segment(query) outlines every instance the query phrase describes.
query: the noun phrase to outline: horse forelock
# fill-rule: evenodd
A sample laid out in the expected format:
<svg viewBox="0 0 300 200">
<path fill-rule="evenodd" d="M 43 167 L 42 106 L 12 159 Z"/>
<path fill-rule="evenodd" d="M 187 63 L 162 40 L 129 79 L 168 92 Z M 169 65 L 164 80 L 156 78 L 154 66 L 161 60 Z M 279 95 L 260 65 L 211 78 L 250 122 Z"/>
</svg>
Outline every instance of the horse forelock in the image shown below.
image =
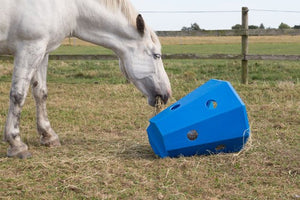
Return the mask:
<svg viewBox="0 0 300 200">
<path fill-rule="evenodd" d="M 102 2 L 107 8 L 108 9 L 114 12 L 116 11 L 120 11 L 128 21 L 130 23 L 134 26 L 136 26 L 136 19 L 138 15 L 138 13 L 136 9 L 133 6 L 130 1 L 126 0 L 100 0 L 101 4 Z"/>
</svg>

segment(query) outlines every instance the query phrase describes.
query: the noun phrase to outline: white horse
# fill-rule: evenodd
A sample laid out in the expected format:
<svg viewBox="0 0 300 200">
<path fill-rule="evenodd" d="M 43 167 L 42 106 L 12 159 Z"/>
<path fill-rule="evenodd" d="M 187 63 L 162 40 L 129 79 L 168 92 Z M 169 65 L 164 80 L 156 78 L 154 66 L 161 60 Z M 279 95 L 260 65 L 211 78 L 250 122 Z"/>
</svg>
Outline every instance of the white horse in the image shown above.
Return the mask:
<svg viewBox="0 0 300 200">
<path fill-rule="evenodd" d="M 73 36 L 111 49 L 118 55 L 120 68 L 124 74 L 148 99 L 149 105 L 154 106 L 156 97 L 160 96 L 165 103 L 171 95 L 170 83 L 161 59 L 161 47 L 157 36 L 144 22 L 143 18 L 134 8 L 128 0 L 0 0 L 0 54 L 10 54 L 14 56 L 14 67 L 10 97 L 10 105 L 4 132 L 4 140 L 10 144 L 6 156 L 13 157 L 26 158 L 31 156 L 26 145 L 20 139 L 19 125 L 21 110 L 25 100 L 29 86 L 31 85 L 36 104 L 37 118 L 37 129 L 41 137 L 41 144 L 48 146 L 60 146 L 59 136 L 51 128 L 46 109 L 47 90 L 46 83 L 46 78 L 49 53 L 58 47 L 63 39 L 69 36 Z"/>
</svg>

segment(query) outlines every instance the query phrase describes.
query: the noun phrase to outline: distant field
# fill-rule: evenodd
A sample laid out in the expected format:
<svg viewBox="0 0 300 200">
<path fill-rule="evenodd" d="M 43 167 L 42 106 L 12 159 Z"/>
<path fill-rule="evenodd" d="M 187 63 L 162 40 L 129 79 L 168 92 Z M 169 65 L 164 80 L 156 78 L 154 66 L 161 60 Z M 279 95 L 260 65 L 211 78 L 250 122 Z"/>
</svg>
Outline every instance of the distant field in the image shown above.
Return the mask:
<svg viewBox="0 0 300 200">
<path fill-rule="evenodd" d="M 241 69 L 239 60 L 165 60 L 164 64 L 173 88 L 173 96 L 168 105 L 175 102 L 199 86 L 212 78 L 230 81 L 245 103 L 248 113 L 252 137 L 245 150 L 238 154 L 227 154 L 160 159 L 154 154 L 148 142 L 146 130 L 149 119 L 154 115 L 154 109 L 147 105 L 145 98 L 132 84 L 128 84 L 119 69 L 118 61 L 86 61 L 50 61 L 48 72 L 48 113 L 52 126 L 60 136 L 62 144 L 59 148 L 51 149 L 41 146 L 36 130 L 35 111 L 34 102 L 30 91 L 21 116 L 21 137 L 28 144 L 33 157 L 27 160 L 10 159 L 6 157 L 7 144 L 0 141 L 0 199 L 156 199 L 222 199 L 226 200 L 263 199 L 299 199 L 300 191 L 300 134 L 300 62 L 288 61 L 249 61 L 249 85 L 240 84 Z M 213 43 L 190 45 L 171 44 L 164 41 L 164 52 L 188 52 L 190 47 L 194 47 L 193 52 L 239 52 L 239 44 L 232 41 L 238 38 L 223 38 L 232 40 L 229 44 L 223 43 Z M 11 61 L 0 61 L 0 130 L 4 129 L 8 106 L 9 89 L 13 69 Z M 277 52 L 279 46 L 284 53 L 298 52 L 299 41 L 279 42 L 275 39 L 268 43 L 260 42 L 253 44 L 253 50 L 264 53 Z M 111 53 L 101 48 L 85 45 L 77 47 L 64 46 L 57 51 L 73 54 L 87 52 Z"/>
<path fill-rule="evenodd" d="M 240 54 L 241 50 L 241 37 L 162 37 L 160 38 L 163 48 L 163 54 L 179 54 L 183 53 L 206 54 Z M 262 36 L 258 37 L 254 36 L 249 38 L 249 54 L 285 54 L 298 55 L 300 51 L 300 36 Z M 61 47 L 52 54 L 112 54 L 112 51 L 109 50 L 102 47 L 99 47 L 86 42 L 75 39 L 75 43 L 73 39 L 66 39 Z"/>
<path fill-rule="evenodd" d="M 220 37 L 160 37 L 160 42 L 161 40 L 162 45 L 169 45 L 190 44 L 229 44 L 238 43 L 238 45 L 241 41 L 241 37 L 239 36 L 222 36 Z M 249 42 L 252 43 L 300 43 L 300 36 L 290 36 L 287 35 L 283 36 L 253 36 L 249 37 Z M 63 45 L 69 45 L 90 46 L 95 46 L 95 45 L 75 38 L 71 38 L 71 39 L 68 38 L 64 40 Z"/>
</svg>

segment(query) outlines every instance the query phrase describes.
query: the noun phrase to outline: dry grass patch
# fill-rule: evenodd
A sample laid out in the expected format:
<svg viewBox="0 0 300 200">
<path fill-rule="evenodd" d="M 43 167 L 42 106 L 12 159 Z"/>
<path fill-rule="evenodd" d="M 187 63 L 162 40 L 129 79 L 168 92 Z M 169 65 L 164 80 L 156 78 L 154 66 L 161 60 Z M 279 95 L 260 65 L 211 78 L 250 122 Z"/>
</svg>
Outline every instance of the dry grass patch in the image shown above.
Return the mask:
<svg viewBox="0 0 300 200">
<path fill-rule="evenodd" d="M 160 37 L 160 42 L 161 40 L 162 45 L 169 45 L 188 44 L 240 44 L 241 42 L 241 37 L 239 36 L 223 36 L 217 37 L 209 36 L 207 37 Z M 286 35 L 288 36 L 250 36 L 249 39 L 249 43 L 296 43 L 300 43 L 300 36 L 290 36 Z"/>
<path fill-rule="evenodd" d="M 12 75 L 13 71 L 13 64 L 10 62 L 1 62 L 0 64 L 0 68 L 1 76 L 7 76 L 5 77 L 9 76 L 10 77 Z"/>
<path fill-rule="evenodd" d="M 183 44 L 187 45 L 206 44 L 240 44 L 241 42 L 241 37 L 239 36 L 221 36 L 217 37 L 213 36 L 202 37 L 194 36 L 195 37 L 189 36 L 191 37 L 160 37 L 160 42 L 161 40 L 162 45 L 178 45 Z M 249 38 L 249 42 L 252 43 L 300 43 L 300 36 L 292 36 L 287 35 L 283 36 L 250 36 Z M 95 45 L 81 40 L 76 38 L 72 38 L 70 39 L 68 38 L 63 41 L 63 45 L 85 46 L 97 46 Z"/>
<path fill-rule="evenodd" d="M 299 128 L 299 84 L 290 89 L 282 88 L 282 83 L 274 86 L 267 84 L 263 86 L 235 86 L 247 104 L 252 131 L 252 142 L 248 149 L 238 154 L 207 156 L 200 156 L 172 159 L 159 159 L 154 155 L 148 142 L 145 130 L 147 126 L 147 120 L 153 115 L 153 109 L 145 105 L 145 99 L 130 85 L 118 85 L 58 84 L 50 83 L 49 88 L 49 112 L 52 125 L 61 137 L 62 147 L 55 149 L 50 149 L 40 146 L 38 142 L 38 137 L 35 131 L 34 108 L 33 99 L 29 97 L 22 116 L 22 136 L 29 145 L 33 158 L 26 161 L 5 158 L 6 144 L 1 142 L 0 148 L 1 161 L 0 175 L 1 183 L 0 196 L 4 199 L 16 198 L 31 199 L 39 198 L 44 199 L 76 199 L 89 198 L 112 199 L 184 199 L 205 198 L 228 199 L 291 199 L 299 194 L 299 136 L 297 132 Z M 1 85 L 1 93 L 8 93 L 9 83 Z M 6 108 L 7 98 L 1 97 L 2 108 Z M 4 125 L 4 115 L 2 112 L 1 125 Z M 292 106 L 286 106 L 287 101 Z"/>
<path fill-rule="evenodd" d="M 146 99 L 131 85 L 119 80 L 106 79 L 95 83 L 96 77 L 66 77 L 66 72 L 82 70 L 81 65 L 87 65 L 86 72 L 95 70 L 95 66 L 101 68 L 107 62 L 80 62 L 76 64 L 72 62 L 51 62 L 49 70 L 49 85 L 48 112 L 53 127 L 61 137 L 62 147 L 51 149 L 41 146 L 35 128 L 35 111 L 33 98 L 29 94 L 21 116 L 21 127 L 22 137 L 29 147 L 34 157 L 27 160 L 12 159 L 6 158 L 7 143 L 0 142 L 0 199 L 296 199 L 300 194 L 299 146 L 300 114 L 300 83 L 291 75 L 298 73 L 296 63 L 293 70 L 286 70 L 287 78 L 277 76 L 268 82 L 262 79 L 257 79 L 246 86 L 238 83 L 239 72 L 237 64 L 220 61 L 216 62 L 182 61 L 169 61 L 165 64 L 173 86 L 174 95 L 172 103 L 211 78 L 222 78 L 230 81 L 246 104 L 251 125 L 252 141 L 246 149 L 239 154 L 228 154 L 161 159 L 157 158 L 150 147 L 145 129 L 148 125 L 148 119 L 153 116 L 154 110 L 146 104 Z M 7 112 L 10 82 L 0 81 L 0 129 L 3 129 Z M 107 70 L 119 79 L 119 72 L 116 62 L 109 62 Z M 270 70 L 271 67 L 267 66 L 260 71 L 265 74 L 278 74 Z M 190 70 L 188 74 L 183 73 Z"/>
</svg>

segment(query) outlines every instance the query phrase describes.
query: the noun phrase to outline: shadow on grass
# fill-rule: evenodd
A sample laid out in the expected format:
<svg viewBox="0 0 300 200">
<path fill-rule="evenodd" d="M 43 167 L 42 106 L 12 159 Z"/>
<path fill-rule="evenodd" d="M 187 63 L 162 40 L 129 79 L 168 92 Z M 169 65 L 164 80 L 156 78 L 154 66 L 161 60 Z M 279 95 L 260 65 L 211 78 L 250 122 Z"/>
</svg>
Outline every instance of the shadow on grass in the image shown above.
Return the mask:
<svg viewBox="0 0 300 200">
<path fill-rule="evenodd" d="M 124 135 L 117 135 L 117 133 L 108 133 L 111 134 L 110 138 L 107 138 L 107 133 L 103 133 L 102 138 L 101 135 L 90 137 L 85 137 L 83 133 L 81 137 L 75 134 L 70 134 L 64 135 L 60 137 L 61 141 L 62 149 L 67 149 L 73 151 L 73 153 L 78 152 L 81 154 L 85 152 L 94 152 L 95 155 L 100 155 L 105 157 L 113 155 L 118 158 L 125 160 L 138 160 L 140 159 L 152 161 L 158 158 L 154 153 L 149 143 L 138 143 L 142 141 L 139 141 Z"/>
<path fill-rule="evenodd" d="M 159 158 L 155 155 L 150 146 L 151 145 L 141 144 L 134 144 L 127 147 L 125 146 L 123 151 L 118 153 L 117 156 L 123 159 L 135 159 L 133 160 L 142 159 L 151 161 Z"/>
</svg>

